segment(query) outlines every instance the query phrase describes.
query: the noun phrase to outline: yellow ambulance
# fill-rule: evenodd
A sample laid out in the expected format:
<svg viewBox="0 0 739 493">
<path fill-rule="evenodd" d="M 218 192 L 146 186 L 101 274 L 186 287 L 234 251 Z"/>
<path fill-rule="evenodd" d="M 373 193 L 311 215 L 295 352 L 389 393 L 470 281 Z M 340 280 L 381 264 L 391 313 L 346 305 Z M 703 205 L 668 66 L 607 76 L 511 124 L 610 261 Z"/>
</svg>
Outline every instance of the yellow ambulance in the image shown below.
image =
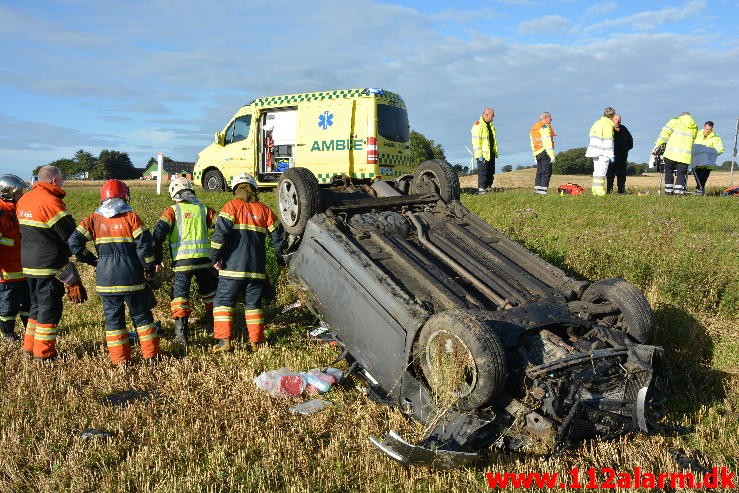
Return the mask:
<svg viewBox="0 0 739 493">
<path fill-rule="evenodd" d="M 370 181 L 376 179 L 392 179 L 412 173 L 409 123 L 404 100 L 397 94 L 377 88 L 362 88 L 297 94 L 259 98 L 240 108 L 223 129 L 215 134 L 215 141 L 199 153 L 193 175 L 194 181 L 209 191 L 227 190 L 235 177 L 245 171 L 253 175 L 261 188 L 278 186 L 282 172 L 298 166 L 310 170 L 320 184 L 330 184 L 338 177 L 348 176 L 354 181 Z"/>
</svg>

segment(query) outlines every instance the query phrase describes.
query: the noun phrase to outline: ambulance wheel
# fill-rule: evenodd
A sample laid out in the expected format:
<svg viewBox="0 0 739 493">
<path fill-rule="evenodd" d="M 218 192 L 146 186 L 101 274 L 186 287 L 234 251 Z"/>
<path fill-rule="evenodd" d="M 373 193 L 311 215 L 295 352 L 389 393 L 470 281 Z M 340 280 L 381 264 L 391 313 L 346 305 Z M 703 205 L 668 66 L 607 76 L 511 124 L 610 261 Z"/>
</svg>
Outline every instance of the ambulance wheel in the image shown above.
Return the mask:
<svg viewBox="0 0 739 493">
<path fill-rule="evenodd" d="M 418 362 L 431 391 L 440 401 L 454 402 L 457 407 L 463 410 L 473 410 L 486 406 L 503 390 L 507 377 L 507 366 L 502 343 L 493 330 L 481 319 L 473 313 L 461 310 L 448 310 L 436 314 L 429 318 L 421 330 L 418 340 L 414 347 L 414 355 Z"/>
<path fill-rule="evenodd" d="M 206 191 L 213 192 L 220 192 L 226 190 L 225 184 L 225 180 L 223 176 L 220 171 L 216 169 L 213 169 L 206 172 L 203 179 L 203 187 Z"/>
<path fill-rule="evenodd" d="M 613 304 L 617 309 L 616 315 L 609 315 L 603 318 L 601 322 L 625 332 L 638 342 L 644 344 L 650 344 L 656 322 L 654 314 L 647 300 L 639 289 L 629 282 L 621 278 L 608 278 L 596 282 L 587 287 L 582 296 L 582 300 L 591 303 L 599 303 L 608 302 Z"/>
<path fill-rule="evenodd" d="M 308 220 L 320 210 L 320 190 L 316 177 L 306 168 L 295 167 L 288 169 L 282 173 L 278 187 L 278 212 L 281 223 L 287 232 L 295 236 L 299 236 L 303 234 Z"/>
<path fill-rule="evenodd" d="M 413 179 L 414 188 L 416 194 L 437 193 L 440 198 L 446 202 L 460 199 L 460 186 L 457 174 L 451 165 L 445 161 L 440 159 L 426 161 L 420 164 L 415 171 Z"/>
</svg>

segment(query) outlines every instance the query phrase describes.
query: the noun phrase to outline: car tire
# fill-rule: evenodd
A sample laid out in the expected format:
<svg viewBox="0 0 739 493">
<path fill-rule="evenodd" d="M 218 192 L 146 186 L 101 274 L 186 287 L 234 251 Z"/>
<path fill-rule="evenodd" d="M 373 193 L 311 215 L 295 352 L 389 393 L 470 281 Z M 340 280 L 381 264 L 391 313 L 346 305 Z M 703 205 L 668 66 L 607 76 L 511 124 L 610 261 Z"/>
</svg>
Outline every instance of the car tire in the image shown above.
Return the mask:
<svg viewBox="0 0 739 493">
<path fill-rule="evenodd" d="M 417 360 L 432 393 L 443 402 L 453 400 L 456 407 L 463 410 L 472 410 L 484 407 L 501 393 L 507 378 L 507 367 L 502 343 L 493 330 L 475 314 L 461 310 L 451 310 L 438 313 L 429 318 L 421 330 L 414 349 L 414 356 Z M 449 373 L 458 373 L 456 382 L 449 382 Z M 446 356 L 452 360 L 439 360 Z"/>
<path fill-rule="evenodd" d="M 203 180 L 203 187 L 205 191 L 212 192 L 220 192 L 226 190 L 226 185 L 225 180 L 223 176 L 220 171 L 216 169 L 212 169 L 205 173 Z"/>
<path fill-rule="evenodd" d="M 303 234 L 308 220 L 320 210 L 320 190 L 316 177 L 306 168 L 295 167 L 288 169 L 282 173 L 278 186 L 278 212 L 281 223 L 287 232 L 295 236 L 299 236 Z"/>
<path fill-rule="evenodd" d="M 621 278 L 608 278 L 596 282 L 587 287 L 582 296 L 582 300 L 591 303 L 595 303 L 607 301 L 613 303 L 619 310 L 615 323 L 608 324 L 624 331 L 639 343 L 646 344 L 651 342 L 656 322 L 654 314 L 649 303 L 640 290 L 631 283 Z"/>
<path fill-rule="evenodd" d="M 436 193 L 444 202 L 449 202 L 460 199 L 460 184 L 457 174 L 451 165 L 445 161 L 440 159 L 424 161 L 416 169 L 413 179 L 414 192 L 418 194 Z"/>
</svg>

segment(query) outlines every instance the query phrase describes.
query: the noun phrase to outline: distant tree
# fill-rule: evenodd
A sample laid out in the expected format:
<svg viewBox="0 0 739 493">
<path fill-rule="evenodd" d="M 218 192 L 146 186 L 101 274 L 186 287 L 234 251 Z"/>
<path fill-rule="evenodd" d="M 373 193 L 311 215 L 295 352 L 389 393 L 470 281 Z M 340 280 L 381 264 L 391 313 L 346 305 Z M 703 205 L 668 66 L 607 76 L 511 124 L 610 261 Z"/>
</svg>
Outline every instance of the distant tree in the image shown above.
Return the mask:
<svg viewBox="0 0 739 493">
<path fill-rule="evenodd" d="M 720 164 L 722 165 L 717 166 L 716 170 L 727 170 L 727 171 L 731 170 L 732 165 L 732 161 L 731 160 L 727 160 Z M 734 168 L 737 169 L 737 164 L 735 164 Z"/>
<path fill-rule="evenodd" d="M 105 149 L 100 152 L 94 171 L 94 179 L 122 179 L 139 178 L 142 174 L 133 165 L 128 154 L 123 152 Z"/>
<path fill-rule="evenodd" d="M 510 165 L 504 165 L 501 169 L 502 172 L 510 172 L 513 170 L 513 166 L 509 164 Z"/>
<path fill-rule="evenodd" d="M 637 176 L 641 175 L 646 171 L 648 167 L 648 163 L 638 163 L 628 162 L 627 165 L 627 173 L 626 171 L 627 176 Z"/>
<path fill-rule="evenodd" d="M 76 163 L 78 172 L 84 172 L 91 173 L 94 169 L 97 164 L 97 158 L 91 153 L 80 148 L 75 154 L 73 159 Z"/>
<path fill-rule="evenodd" d="M 553 165 L 553 174 L 591 174 L 593 171 L 593 162 L 591 158 L 585 157 L 586 148 L 582 147 L 583 148 L 576 148 L 561 152 L 556 155 L 556 159 Z"/>
<path fill-rule="evenodd" d="M 58 168 L 61 172 L 63 176 L 70 176 L 75 173 L 75 163 L 72 159 L 63 158 L 46 164 L 37 166 L 33 171 L 33 175 L 37 175 L 41 167 L 46 166 L 53 166 Z"/>
<path fill-rule="evenodd" d="M 469 167 L 461 165 L 462 164 L 456 164 L 452 166 L 454 167 L 453 168 L 457 173 L 459 175 L 464 175 L 469 174 Z"/>
<path fill-rule="evenodd" d="M 518 172 L 518 170 L 522 170 L 534 168 L 537 166 L 533 165 L 519 165 L 515 168 Z"/>
<path fill-rule="evenodd" d="M 442 145 L 435 143 L 435 141 L 426 138 L 422 133 L 411 130 L 411 136 L 410 134 L 412 159 L 411 163 L 414 167 L 424 161 L 434 159 L 446 159 L 444 150 Z"/>
<path fill-rule="evenodd" d="M 146 167 L 147 169 L 151 166 L 155 164 L 157 164 L 158 161 L 156 157 L 151 157 L 147 163 Z M 171 158 L 165 155 L 164 157 L 163 155 L 163 163 L 174 162 Z"/>
</svg>

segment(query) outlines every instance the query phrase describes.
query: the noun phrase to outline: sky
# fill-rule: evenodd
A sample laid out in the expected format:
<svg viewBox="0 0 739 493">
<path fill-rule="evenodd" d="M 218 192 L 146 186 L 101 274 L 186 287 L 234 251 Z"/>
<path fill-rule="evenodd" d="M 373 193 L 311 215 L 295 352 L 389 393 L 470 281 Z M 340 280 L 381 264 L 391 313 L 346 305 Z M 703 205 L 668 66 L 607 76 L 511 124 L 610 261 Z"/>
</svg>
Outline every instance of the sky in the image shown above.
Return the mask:
<svg viewBox="0 0 739 493">
<path fill-rule="evenodd" d="M 257 97 L 357 87 L 380 87 L 403 95 L 412 128 L 443 145 L 450 163 L 469 164 L 470 128 L 486 106 L 494 107 L 499 152 L 498 165 L 533 165 L 527 133 L 542 111 L 552 112 L 557 152 L 587 145 L 589 128 L 608 105 L 620 112 L 636 143 L 628 159 L 644 163 L 664 122 L 686 110 L 692 113 L 699 127 L 711 119 L 728 150 L 718 161 L 730 160 L 739 109 L 738 0 L 611 1 L 581 2 L 572 0 L 426 1 L 322 0 L 316 2 L 229 0 L 206 2 L 116 0 L 0 1 L 0 173 L 14 173 L 28 179 L 36 166 L 72 156 L 80 148 L 97 155 L 103 148 L 127 152 L 138 168 L 159 152 L 179 161 L 193 161 L 240 106 Z"/>
</svg>

